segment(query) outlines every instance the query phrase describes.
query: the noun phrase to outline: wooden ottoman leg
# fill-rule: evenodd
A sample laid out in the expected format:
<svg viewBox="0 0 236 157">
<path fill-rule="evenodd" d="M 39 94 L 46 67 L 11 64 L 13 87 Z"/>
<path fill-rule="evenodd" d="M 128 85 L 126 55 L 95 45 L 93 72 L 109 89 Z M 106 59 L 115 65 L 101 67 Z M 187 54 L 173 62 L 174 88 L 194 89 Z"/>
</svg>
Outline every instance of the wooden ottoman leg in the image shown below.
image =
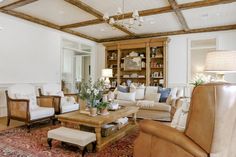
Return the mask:
<svg viewBox="0 0 236 157">
<path fill-rule="evenodd" d="M 52 140 L 53 139 L 49 138 L 47 140 L 50 150 L 52 146 Z"/>
<path fill-rule="evenodd" d="M 82 157 L 84 157 L 85 154 L 87 150 L 87 149 L 86 145 L 85 147 L 82 147 L 81 151 L 82 149 Z"/>
</svg>

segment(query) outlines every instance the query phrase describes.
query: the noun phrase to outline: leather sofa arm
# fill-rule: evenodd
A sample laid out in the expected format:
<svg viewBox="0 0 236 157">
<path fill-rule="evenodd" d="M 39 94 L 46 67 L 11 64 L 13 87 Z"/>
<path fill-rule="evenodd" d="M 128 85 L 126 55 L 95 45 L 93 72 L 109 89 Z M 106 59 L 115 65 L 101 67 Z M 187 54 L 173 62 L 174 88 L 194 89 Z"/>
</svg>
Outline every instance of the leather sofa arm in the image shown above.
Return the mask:
<svg viewBox="0 0 236 157">
<path fill-rule="evenodd" d="M 139 123 L 140 127 L 140 130 L 145 133 L 150 134 L 157 137 L 179 146 L 180 147 L 190 153 L 194 156 L 199 157 L 206 157 L 208 156 L 206 152 L 200 147 L 196 144 L 189 138 L 182 133 L 175 129 L 168 126 L 164 125 L 159 122 L 148 120 L 144 120 Z"/>
</svg>

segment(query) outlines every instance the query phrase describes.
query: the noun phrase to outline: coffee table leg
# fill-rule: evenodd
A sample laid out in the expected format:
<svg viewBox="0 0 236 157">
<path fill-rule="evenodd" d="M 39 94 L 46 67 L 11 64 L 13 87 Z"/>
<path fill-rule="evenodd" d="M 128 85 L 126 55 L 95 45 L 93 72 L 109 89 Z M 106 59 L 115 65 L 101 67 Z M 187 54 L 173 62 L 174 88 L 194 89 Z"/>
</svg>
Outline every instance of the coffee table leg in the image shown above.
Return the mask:
<svg viewBox="0 0 236 157">
<path fill-rule="evenodd" d="M 101 148 L 99 147 L 101 144 L 101 127 L 97 127 L 96 129 L 95 127 L 96 139 L 97 143 L 97 147 Z"/>
<path fill-rule="evenodd" d="M 133 120 L 134 124 L 137 124 L 136 117 L 136 113 L 133 113 Z"/>
</svg>

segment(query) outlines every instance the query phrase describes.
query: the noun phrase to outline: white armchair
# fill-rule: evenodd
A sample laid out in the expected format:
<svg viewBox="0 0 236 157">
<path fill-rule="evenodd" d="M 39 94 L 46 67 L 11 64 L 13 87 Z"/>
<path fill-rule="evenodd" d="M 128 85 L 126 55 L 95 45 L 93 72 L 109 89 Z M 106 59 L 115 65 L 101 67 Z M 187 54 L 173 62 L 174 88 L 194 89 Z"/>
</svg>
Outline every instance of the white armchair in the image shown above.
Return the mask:
<svg viewBox="0 0 236 157">
<path fill-rule="evenodd" d="M 54 97 L 54 105 L 56 114 L 58 114 L 75 111 L 79 109 L 78 98 L 78 94 L 64 94 L 62 90 L 61 91 L 61 86 L 58 84 L 44 84 L 40 90 L 39 88 L 39 94 L 42 96 L 50 96 Z"/>
<path fill-rule="evenodd" d="M 7 102 L 8 115 L 7 122 L 7 126 L 9 126 L 11 118 L 12 119 L 23 121 L 27 124 L 28 130 L 29 131 L 30 131 L 30 127 L 32 123 L 45 119 L 50 119 L 53 121 L 55 116 L 55 112 L 54 108 L 53 99 L 52 97 L 43 96 L 41 97 L 37 97 L 36 94 L 34 86 L 33 86 L 29 84 L 16 84 L 18 85 L 14 85 L 10 86 L 6 92 Z"/>
</svg>

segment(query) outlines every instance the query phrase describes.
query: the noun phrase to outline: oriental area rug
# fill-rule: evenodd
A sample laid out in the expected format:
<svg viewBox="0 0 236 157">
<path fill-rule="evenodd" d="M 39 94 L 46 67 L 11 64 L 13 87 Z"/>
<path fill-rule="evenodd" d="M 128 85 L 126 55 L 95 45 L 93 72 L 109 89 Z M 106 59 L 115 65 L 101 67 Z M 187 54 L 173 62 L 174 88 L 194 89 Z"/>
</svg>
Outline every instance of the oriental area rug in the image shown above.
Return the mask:
<svg viewBox="0 0 236 157">
<path fill-rule="evenodd" d="M 44 126 L 46 125 L 40 127 L 32 129 L 29 134 L 24 126 L 6 130 L 0 132 L 0 157 L 77 157 L 81 155 L 81 152 L 78 147 L 70 145 L 61 145 L 61 142 L 54 140 L 52 144 L 52 149 L 49 149 L 47 142 L 47 132 L 52 129 L 59 127 L 59 125 L 53 126 Z M 97 153 L 86 153 L 84 157 L 132 157 L 133 151 L 133 143 L 138 135 L 138 130 L 135 130 L 134 132 L 109 145 L 101 151 Z"/>
</svg>

